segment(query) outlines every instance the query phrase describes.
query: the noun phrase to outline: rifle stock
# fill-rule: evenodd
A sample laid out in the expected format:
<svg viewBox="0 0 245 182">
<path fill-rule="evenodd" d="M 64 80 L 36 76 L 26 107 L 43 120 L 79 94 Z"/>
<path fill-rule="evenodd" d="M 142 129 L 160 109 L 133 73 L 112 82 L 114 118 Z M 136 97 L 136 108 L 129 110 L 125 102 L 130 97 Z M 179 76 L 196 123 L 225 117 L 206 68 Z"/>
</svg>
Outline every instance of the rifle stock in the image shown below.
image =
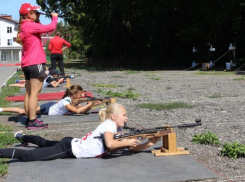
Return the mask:
<svg viewBox="0 0 245 182">
<path fill-rule="evenodd" d="M 109 102 L 111 105 L 111 103 L 115 103 L 116 101 L 116 99 L 114 98 L 107 98 L 109 97 L 101 98 L 92 97 L 88 97 L 86 98 L 74 99 L 73 101 L 73 105 L 79 104 L 84 102 L 93 101 L 101 101 L 102 103 L 106 103 L 108 106 Z"/>
</svg>

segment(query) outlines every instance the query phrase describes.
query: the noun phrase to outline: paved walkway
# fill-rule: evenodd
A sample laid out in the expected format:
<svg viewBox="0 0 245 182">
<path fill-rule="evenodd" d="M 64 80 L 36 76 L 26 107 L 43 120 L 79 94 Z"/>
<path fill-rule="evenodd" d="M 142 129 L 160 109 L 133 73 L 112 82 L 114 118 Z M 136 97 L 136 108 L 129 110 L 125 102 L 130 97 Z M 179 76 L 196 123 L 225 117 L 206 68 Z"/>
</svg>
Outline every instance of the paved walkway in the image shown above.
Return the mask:
<svg viewBox="0 0 245 182">
<path fill-rule="evenodd" d="M 12 75 L 17 71 L 17 68 L 21 67 L 18 65 L 19 66 L 14 66 L 19 63 L 21 62 L 9 61 L 0 61 L 0 87 L 1 89 L 2 85 L 4 85 L 9 78 L 13 76 Z M 2 65 L 4 66 L 1 66 Z"/>
</svg>

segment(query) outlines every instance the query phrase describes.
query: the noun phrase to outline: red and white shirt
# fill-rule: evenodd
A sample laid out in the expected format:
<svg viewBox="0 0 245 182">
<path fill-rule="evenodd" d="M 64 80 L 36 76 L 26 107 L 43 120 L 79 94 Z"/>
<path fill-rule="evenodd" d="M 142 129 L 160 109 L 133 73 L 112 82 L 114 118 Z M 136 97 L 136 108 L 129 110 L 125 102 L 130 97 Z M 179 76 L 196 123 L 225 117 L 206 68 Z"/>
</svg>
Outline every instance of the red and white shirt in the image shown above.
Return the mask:
<svg viewBox="0 0 245 182">
<path fill-rule="evenodd" d="M 85 136 L 81 138 L 75 138 L 73 139 L 71 144 L 72 146 L 72 151 L 75 157 L 78 158 L 101 157 L 106 151 L 104 149 L 103 143 L 102 139 L 98 138 L 95 138 L 93 137 L 100 136 L 106 132 L 107 131 L 114 133 L 121 132 L 121 128 L 117 129 L 117 127 L 115 123 L 109 119 L 107 119 L 107 120 L 100 124 L 94 131 L 89 133 Z"/>
</svg>

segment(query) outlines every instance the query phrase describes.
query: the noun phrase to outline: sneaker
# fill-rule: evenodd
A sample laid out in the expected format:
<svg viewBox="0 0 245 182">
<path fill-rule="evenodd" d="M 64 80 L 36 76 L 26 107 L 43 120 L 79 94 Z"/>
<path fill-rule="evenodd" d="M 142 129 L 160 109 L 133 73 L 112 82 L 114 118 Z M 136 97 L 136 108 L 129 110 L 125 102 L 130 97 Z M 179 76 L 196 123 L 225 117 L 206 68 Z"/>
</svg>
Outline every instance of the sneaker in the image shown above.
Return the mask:
<svg viewBox="0 0 245 182">
<path fill-rule="evenodd" d="M 21 81 L 19 80 L 15 80 L 15 83 L 19 83 Z"/>
<path fill-rule="evenodd" d="M 29 122 L 27 128 L 29 130 L 37 129 L 41 129 L 48 128 L 48 124 L 43 124 L 43 122 L 37 120 L 33 123 Z"/>
<path fill-rule="evenodd" d="M 23 147 L 28 145 L 30 143 L 26 142 L 25 143 L 22 139 L 22 136 L 25 134 L 21 133 L 24 131 L 19 131 L 15 133 L 14 136 L 16 139 L 20 141 Z"/>
</svg>

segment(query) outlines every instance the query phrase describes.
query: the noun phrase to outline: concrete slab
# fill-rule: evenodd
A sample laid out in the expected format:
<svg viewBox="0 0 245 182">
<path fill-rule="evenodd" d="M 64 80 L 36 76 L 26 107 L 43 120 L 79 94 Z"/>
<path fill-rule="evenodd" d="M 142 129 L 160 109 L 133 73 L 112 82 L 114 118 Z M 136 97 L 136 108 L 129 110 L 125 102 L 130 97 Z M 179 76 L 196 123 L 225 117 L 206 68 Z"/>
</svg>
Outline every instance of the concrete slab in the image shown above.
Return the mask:
<svg viewBox="0 0 245 182">
<path fill-rule="evenodd" d="M 56 116 L 50 115 L 37 115 L 37 118 L 44 121 L 44 123 L 50 123 L 48 124 L 55 123 L 60 123 L 77 122 L 99 122 L 99 117 L 98 113 L 91 113 L 89 114 L 85 114 L 67 115 Z M 25 126 L 26 116 L 22 116 L 20 115 L 18 119 L 17 127 L 18 126 L 23 127 Z"/>
<path fill-rule="evenodd" d="M 59 86 L 54 88 L 52 87 L 48 87 L 42 88 L 42 89 L 41 93 L 56 92 L 62 92 L 66 91 L 67 88 L 62 86 Z M 20 90 L 20 94 L 21 92 L 22 94 L 26 92 L 26 88 L 21 88 Z"/>
<path fill-rule="evenodd" d="M 17 182 L 21 181 L 30 182 L 52 181 L 55 182 L 64 181 L 75 182 L 79 181 L 88 182 L 104 181 L 111 182 L 123 182 L 127 181 L 140 182 L 161 182 L 197 180 L 219 178 L 220 176 L 194 159 L 189 155 L 157 157 L 153 156 L 150 152 L 150 149 L 144 152 L 134 154 L 124 150 L 113 154 L 105 158 L 91 159 L 61 159 L 50 161 L 24 162 L 18 162 L 18 160 L 11 160 L 9 168 L 9 175 L 6 182 Z"/>
</svg>

